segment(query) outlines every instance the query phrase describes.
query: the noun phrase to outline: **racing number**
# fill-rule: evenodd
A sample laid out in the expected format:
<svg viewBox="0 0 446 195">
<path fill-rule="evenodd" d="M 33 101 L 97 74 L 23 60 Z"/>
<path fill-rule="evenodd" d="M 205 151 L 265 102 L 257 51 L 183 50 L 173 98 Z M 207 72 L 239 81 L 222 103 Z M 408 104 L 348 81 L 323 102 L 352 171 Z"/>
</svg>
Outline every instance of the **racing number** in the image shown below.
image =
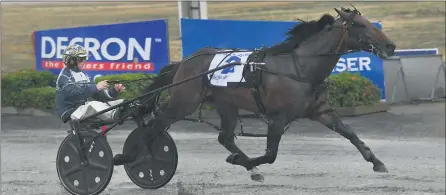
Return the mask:
<svg viewBox="0 0 446 195">
<path fill-rule="evenodd" d="M 226 60 L 226 64 L 233 63 L 239 63 L 241 62 L 241 58 L 240 58 L 236 56 L 232 56 Z M 222 69 L 221 74 L 226 74 L 235 72 L 234 71 L 234 66 L 236 65 L 231 65 L 233 66 L 230 66 L 226 68 Z"/>
</svg>

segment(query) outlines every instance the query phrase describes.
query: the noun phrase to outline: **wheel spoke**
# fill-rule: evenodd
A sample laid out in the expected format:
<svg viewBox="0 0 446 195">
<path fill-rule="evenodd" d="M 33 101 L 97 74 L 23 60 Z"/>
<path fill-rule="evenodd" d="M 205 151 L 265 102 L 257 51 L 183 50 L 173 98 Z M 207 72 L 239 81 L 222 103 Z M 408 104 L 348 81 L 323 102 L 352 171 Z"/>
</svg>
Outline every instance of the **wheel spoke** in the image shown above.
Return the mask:
<svg viewBox="0 0 446 195">
<path fill-rule="evenodd" d="M 163 163 L 173 164 L 171 163 L 173 163 L 173 158 L 168 159 L 164 158 L 162 158 L 159 156 L 155 154 L 153 154 L 153 157 L 152 155 L 154 161 L 159 161 Z"/>
<path fill-rule="evenodd" d="M 72 148 L 75 153 L 76 157 L 79 157 L 79 149 L 73 144 L 75 143 L 69 142 L 68 141 L 68 145 Z"/>
<path fill-rule="evenodd" d="M 88 145 L 85 145 L 86 150 L 87 154 L 86 156 L 89 158 L 91 158 L 91 157 L 96 149 L 97 147 L 96 142 L 94 143 L 93 148 L 91 152 L 89 152 L 89 150 L 94 141 Z M 84 139 L 84 143 L 89 143 L 87 142 L 91 140 L 85 141 Z"/>
<path fill-rule="evenodd" d="M 131 169 L 135 168 L 135 167 L 139 166 L 145 162 L 146 162 L 146 158 L 142 157 L 144 158 L 140 158 L 134 161 L 134 163 L 133 163 L 128 167 Z"/>
<path fill-rule="evenodd" d="M 98 163 L 94 162 L 89 162 L 90 168 L 101 170 L 106 170 L 110 169 L 105 165 L 102 165 Z"/>
<path fill-rule="evenodd" d="M 82 182 L 84 183 L 83 188 L 84 191 L 87 192 L 89 191 L 88 187 L 89 189 L 88 174 L 88 169 L 84 170 L 86 171 L 82 171 L 82 180 L 83 180 Z"/>
<path fill-rule="evenodd" d="M 75 166 L 67 170 L 62 173 L 65 177 L 69 177 L 68 176 L 78 172 L 78 171 L 82 170 L 80 165 L 76 166 Z"/>
</svg>

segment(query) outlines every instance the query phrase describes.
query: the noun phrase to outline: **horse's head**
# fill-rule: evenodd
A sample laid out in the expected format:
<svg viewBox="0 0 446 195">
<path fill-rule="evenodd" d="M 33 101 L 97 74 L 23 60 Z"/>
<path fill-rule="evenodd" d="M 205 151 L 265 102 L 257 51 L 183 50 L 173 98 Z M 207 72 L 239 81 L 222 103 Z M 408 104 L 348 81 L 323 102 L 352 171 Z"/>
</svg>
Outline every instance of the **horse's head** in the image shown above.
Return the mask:
<svg viewBox="0 0 446 195">
<path fill-rule="evenodd" d="M 394 55 L 394 51 L 396 47 L 395 43 L 390 40 L 386 35 L 368 20 L 364 17 L 361 14 L 357 9 L 351 10 L 343 8 L 340 10 L 334 8 L 339 15 L 342 22 L 343 27 L 346 28 L 349 34 L 349 37 L 347 41 L 347 46 L 351 49 L 358 49 L 374 53 L 381 58 L 386 58 Z"/>
</svg>

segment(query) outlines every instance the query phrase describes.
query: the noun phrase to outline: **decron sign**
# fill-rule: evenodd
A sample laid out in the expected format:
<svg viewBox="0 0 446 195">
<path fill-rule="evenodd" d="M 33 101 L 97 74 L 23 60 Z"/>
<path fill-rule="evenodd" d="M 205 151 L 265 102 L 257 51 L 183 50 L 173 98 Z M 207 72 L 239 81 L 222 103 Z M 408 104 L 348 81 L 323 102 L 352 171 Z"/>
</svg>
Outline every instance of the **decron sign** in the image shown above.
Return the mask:
<svg viewBox="0 0 446 195">
<path fill-rule="evenodd" d="M 158 20 L 153 20 L 121 23 L 109 24 L 102 24 L 55 29 L 37 30 L 32 33 L 35 58 L 36 71 L 48 71 L 54 74 L 59 74 L 61 69 L 65 67 L 62 58 L 63 53 L 69 45 L 76 44 L 84 46 L 88 52 L 88 60 L 82 64 L 83 71 L 92 77 L 99 75 L 109 75 L 127 73 L 148 73 L 157 74 L 162 68 L 170 63 L 170 56 L 167 19 L 162 19 Z"/>
<path fill-rule="evenodd" d="M 83 45 L 89 53 L 93 56 L 95 60 L 107 60 L 114 61 L 123 59 L 124 57 L 128 60 L 133 60 L 135 56 L 135 50 L 142 57 L 144 61 L 149 61 L 151 52 L 151 43 L 152 37 L 145 38 L 145 42 L 141 44 L 134 38 L 129 38 L 125 41 L 118 38 L 107 38 L 101 43 L 98 39 L 94 38 L 89 38 L 75 37 L 69 41 L 68 37 L 57 37 L 55 41 L 52 37 L 44 36 L 41 39 L 41 57 L 43 58 L 50 59 L 55 57 L 61 59 L 62 57 L 62 53 L 68 45 L 77 44 Z M 109 50 L 116 50 L 117 47 L 118 52 L 112 52 L 116 54 L 110 54 Z"/>
<path fill-rule="evenodd" d="M 76 37 L 70 40 L 66 37 L 57 37 L 55 41 L 52 37 L 42 36 L 41 39 L 41 54 L 43 67 L 47 69 L 60 69 L 64 67 L 62 60 L 61 62 L 63 52 L 68 45 L 77 44 L 83 45 L 89 53 L 89 58 L 88 62 L 84 64 L 82 68 L 85 70 L 153 70 L 153 64 L 149 62 L 151 55 L 151 51 L 152 37 L 145 38 L 145 42 L 141 44 L 134 38 L 129 38 L 125 41 L 118 38 L 108 38 L 101 42 L 95 38 L 88 38 Z M 142 58 L 143 62 L 138 63 L 135 59 L 137 53 Z"/>
</svg>

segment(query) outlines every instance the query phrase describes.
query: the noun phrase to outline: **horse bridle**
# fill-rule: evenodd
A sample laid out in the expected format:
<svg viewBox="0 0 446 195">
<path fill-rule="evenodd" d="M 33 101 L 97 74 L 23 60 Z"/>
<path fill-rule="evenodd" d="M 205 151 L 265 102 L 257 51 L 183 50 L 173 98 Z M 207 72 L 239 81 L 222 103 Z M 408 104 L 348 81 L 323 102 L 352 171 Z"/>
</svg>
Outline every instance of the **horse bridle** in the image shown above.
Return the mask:
<svg viewBox="0 0 446 195">
<path fill-rule="evenodd" d="M 359 24 L 354 21 L 354 17 L 356 17 L 356 15 L 361 15 L 361 14 L 356 8 L 353 10 L 342 8 L 341 9 L 342 11 L 351 13 L 349 17 L 346 19 L 345 19 L 340 16 L 339 16 L 342 21 L 342 27 L 347 30 L 348 34 L 349 32 L 349 37 L 353 37 L 350 30 L 354 28 L 365 28 L 366 26 L 362 24 Z M 358 42 L 359 45 L 368 45 L 369 47 L 368 51 L 372 54 L 375 50 L 373 44 L 370 43 L 366 41 L 358 35 L 355 38 Z M 361 48 L 357 50 L 365 50 Z"/>
<path fill-rule="evenodd" d="M 343 11 L 353 13 L 348 17 L 350 18 L 345 19 L 340 16 L 338 16 L 339 18 L 342 22 L 341 26 L 333 26 L 332 24 L 331 28 L 342 28 L 344 31 L 341 36 L 342 37 L 344 36 L 347 31 L 349 37 L 354 37 L 351 31 L 349 30 L 356 28 L 365 28 L 366 26 L 362 24 L 359 24 L 354 21 L 354 17 L 357 15 L 361 15 L 359 11 L 355 10 L 351 10 L 343 8 L 340 9 Z M 359 36 L 356 36 L 355 38 L 359 45 L 360 45 L 359 49 L 347 50 L 349 51 L 343 52 L 335 52 L 324 54 L 298 54 L 298 56 L 341 56 L 350 53 L 359 52 L 364 50 L 373 53 L 375 50 L 373 45 L 365 40 Z M 368 49 L 365 49 L 361 47 L 363 45 L 368 45 Z M 340 40 L 340 45 L 343 40 Z"/>
</svg>

